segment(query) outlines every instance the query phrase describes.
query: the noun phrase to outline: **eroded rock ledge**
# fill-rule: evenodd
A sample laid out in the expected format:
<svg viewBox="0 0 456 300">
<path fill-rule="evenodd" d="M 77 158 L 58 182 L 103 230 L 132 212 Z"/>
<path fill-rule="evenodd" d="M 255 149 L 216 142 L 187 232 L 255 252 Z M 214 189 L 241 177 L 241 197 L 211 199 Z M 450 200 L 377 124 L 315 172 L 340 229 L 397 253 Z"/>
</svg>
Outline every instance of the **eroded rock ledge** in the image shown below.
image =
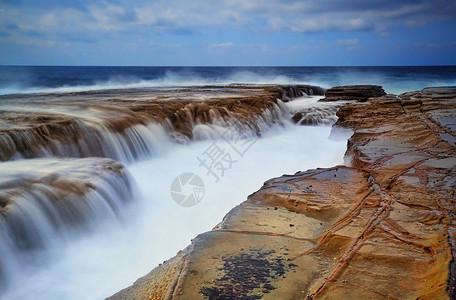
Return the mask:
<svg viewBox="0 0 456 300">
<path fill-rule="evenodd" d="M 408 299 L 415 298 L 438 299 L 454 297 L 456 270 L 453 259 L 456 255 L 455 241 L 456 139 L 456 88 L 432 88 L 396 96 L 385 96 L 359 103 L 345 105 L 338 112 L 338 125 L 352 128 L 355 132 L 349 141 L 346 157 L 350 166 L 311 170 L 270 180 L 246 201 L 232 210 L 216 228 L 195 238 L 190 246 L 126 289 L 114 295 L 110 299 L 314 299 Z"/>
<path fill-rule="evenodd" d="M 125 161 L 138 159 L 142 155 L 138 148 L 153 152 L 152 146 L 148 144 L 147 136 L 156 132 L 146 126 L 157 125 L 167 135 L 178 141 L 194 138 L 194 129 L 196 124 L 211 124 L 228 122 L 234 120 L 254 131 L 259 131 L 258 121 L 273 122 L 278 120 L 260 120 L 279 110 L 278 103 L 295 97 L 309 95 L 324 95 L 324 89 L 314 86 L 303 85 L 285 86 L 271 85 L 255 86 L 235 85 L 231 86 L 212 86 L 171 89 L 143 89 L 94 91 L 77 93 L 57 94 L 6 95 L 0 97 L 0 162 L 17 158 L 54 157 L 81 157 L 100 156 Z"/>
<path fill-rule="evenodd" d="M 127 204 L 134 199 L 134 187 L 130 177 L 122 164 L 108 159 L 98 158 L 68 159 L 62 160 L 53 158 L 1 162 L 0 176 L 0 289 L 4 289 L 8 285 L 11 278 L 19 269 L 42 263 L 39 258 L 36 262 L 29 258 L 33 253 L 54 247 L 77 236 L 79 231 L 86 232 L 107 218 L 120 217 Z"/>
</svg>

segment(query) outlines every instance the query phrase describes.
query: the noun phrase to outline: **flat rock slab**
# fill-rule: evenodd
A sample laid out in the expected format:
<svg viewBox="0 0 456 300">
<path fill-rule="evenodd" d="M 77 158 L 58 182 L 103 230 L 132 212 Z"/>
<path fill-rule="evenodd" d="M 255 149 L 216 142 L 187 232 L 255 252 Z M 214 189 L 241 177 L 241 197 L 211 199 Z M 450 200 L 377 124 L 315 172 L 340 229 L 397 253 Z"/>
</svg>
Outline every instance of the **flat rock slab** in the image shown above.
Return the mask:
<svg viewBox="0 0 456 300">
<path fill-rule="evenodd" d="M 351 85 L 347 86 L 341 86 L 333 87 L 325 91 L 325 98 L 321 99 L 322 102 L 327 101 L 353 100 L 361 102 L 367 101 L 368 98 L 374 97 L 378 97 L 382 96 L 386 94 L 382 87 L 377 85 Z"/>
</svg>

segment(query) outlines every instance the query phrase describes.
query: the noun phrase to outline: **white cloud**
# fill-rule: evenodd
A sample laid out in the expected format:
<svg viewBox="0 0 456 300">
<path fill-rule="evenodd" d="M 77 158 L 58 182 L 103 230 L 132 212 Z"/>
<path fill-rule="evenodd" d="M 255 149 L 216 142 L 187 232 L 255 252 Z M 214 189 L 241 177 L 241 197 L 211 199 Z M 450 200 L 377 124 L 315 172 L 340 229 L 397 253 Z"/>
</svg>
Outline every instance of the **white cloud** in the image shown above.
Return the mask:
<svg viewBox="0 0 456 300">
<path fill-rule="evenodd" d="M 230 47 L 236 45 L 232 42 L 225 42 L 223 43 L 218 43 L 220 44 L 215 43 L 211 44 L 211 47 Z"/>
</svg>

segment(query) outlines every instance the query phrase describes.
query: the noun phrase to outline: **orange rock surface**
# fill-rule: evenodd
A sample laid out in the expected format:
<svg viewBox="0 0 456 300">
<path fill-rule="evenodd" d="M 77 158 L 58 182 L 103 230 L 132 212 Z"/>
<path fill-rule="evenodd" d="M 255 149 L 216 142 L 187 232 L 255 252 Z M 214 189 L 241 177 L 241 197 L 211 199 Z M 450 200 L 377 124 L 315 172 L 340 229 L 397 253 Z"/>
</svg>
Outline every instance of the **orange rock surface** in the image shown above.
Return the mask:
<svg viewBox="0 0 456 300">
<path fill-rule="evenodd" d="M 267 181 L 262 188 L 229 213 L 213 231 L 202 234 L 195 238 L 190 246 L 128 288 L 114 295 L 111 299 L 350 299 L 447 299 L 456 297 L 455 285 L 456 265 L 452 258 L 456 256 L 455 234 L 456 144 L 456 88 L 429 88 L 418 92 L 372 98 L 365 102 L 345 105 L 338 112 L 339 120 L 336 125 L 351 128 L 355 131 L 349 141 L 346 156 L 346 166 L 300 172 Z"/>
</svg>

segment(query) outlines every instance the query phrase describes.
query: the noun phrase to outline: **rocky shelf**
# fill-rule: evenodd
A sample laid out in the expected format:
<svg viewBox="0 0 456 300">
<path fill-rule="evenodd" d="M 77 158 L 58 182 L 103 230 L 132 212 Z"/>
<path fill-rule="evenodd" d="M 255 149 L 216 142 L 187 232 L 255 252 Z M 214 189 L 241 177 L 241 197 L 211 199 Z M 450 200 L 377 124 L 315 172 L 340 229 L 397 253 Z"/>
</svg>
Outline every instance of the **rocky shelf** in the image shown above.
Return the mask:
<svg viewBox="0 0 456 300">
<path fill-rule="evenodd" d="M 197 236 L 188 247 L 130 286 L 108 299 L 372 299 L 407 299 L 416 298 L 437 299 L 454 298 L 456 294 L 456 241 L 455 197 L 456 183 L 456 87 L 448 88 L 429 88 L 396 96 L 392 95 L 370 96 L 366 102 L 346 104 L 339 109 L 337 126 L 348 127 L 355 131 L 349 140 L 346 155 L 347 166 L 310 170 L 269 180 L 243 203 L 232 210 L 214 230 Z"/>
<path fill-rule="evenodd" d="M 348 86 L 341 86 L 333 87 L 329 89 L 325 92 L 325 97 L 319 101 L 326 102 L 331 101 L 350 100 L 354 100 L 358 101 L 363 102 L 372 97 L 378 97 L 386 95 L 386 94 L 382 87 L 377 85 L 352 85 Z"/>
<path fill-rule="evenodd" d="M 195 124 L 222 124 L 235 120 L 239 123 L 254 130 L 258 130 L 258 121 L 277 110 L 279 102 L 286 102 L 293 98 L 310 95 L 323 95 L 325 90 L 319 87 L 306 85 L 283 86 L 273 85 L 234 85 L 232 86 L 210 86 L 173 89 L 140 89 L 96 91 L 60 94 L 21 94 L 0 96 L 0 162 L 20 158 L 53 157 L 86 157 L 97 156 L 126 161 L 113 148 L 119 144 L 130 151 L 134 161 L 142 155 L 136 152 L 134 142 L 140 139 L 142 144 L 146 143 L 140 131 L 147 131 L 146 126 L 158 125 L 175 140 L 182 141 L 194 138 Z M 113 143 L 113 139 L 122 139 Z"/>
</svg>

